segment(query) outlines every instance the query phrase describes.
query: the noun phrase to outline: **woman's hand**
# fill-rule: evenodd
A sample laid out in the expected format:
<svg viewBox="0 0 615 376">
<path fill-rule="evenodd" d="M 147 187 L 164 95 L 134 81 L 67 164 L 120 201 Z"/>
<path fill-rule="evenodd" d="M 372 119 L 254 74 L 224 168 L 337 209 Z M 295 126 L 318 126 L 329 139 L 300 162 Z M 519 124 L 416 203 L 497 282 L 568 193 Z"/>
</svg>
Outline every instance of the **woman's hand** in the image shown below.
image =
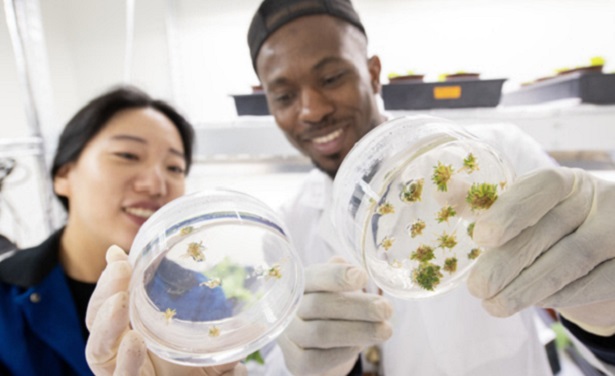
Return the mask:
<svg viewBox="0 0 615 376">
<path fill-rule="evenodd" d="M 111 246 L 106 253 L 107 266 L 100 278 L 88 306 L 86 321 L 90 334 L 86 349 L 86 356 L 89 366 L 96 375 L 204 375 L 208 376 L 221 375 L 244 375 L 248 373 L 242 364 L 234 363 L 213 367 L 187 367 L 168 362 L 149 352 L 141 335 L 130 328 L 129 321 L 129 295 L 128 290 L 132 269 L 125 252 L 117 246 Z"/>
</svg>

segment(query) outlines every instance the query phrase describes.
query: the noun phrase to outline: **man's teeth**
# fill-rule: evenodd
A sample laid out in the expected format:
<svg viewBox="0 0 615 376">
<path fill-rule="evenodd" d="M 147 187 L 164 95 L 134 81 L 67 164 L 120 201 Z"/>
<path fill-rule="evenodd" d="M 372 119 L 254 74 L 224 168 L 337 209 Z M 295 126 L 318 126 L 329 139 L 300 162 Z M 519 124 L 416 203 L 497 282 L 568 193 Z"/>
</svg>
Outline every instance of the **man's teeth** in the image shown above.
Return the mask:
<svg viewBox="0 0 615 376">
<path fill-rule="evenodd" d="M 140 217 L 148 219 L 154 212 L 153 210 L 141 208 L 126 208 L 125 211 L 130 214 Z"/>
<path fill-rule="evenodd" d="M 343 129 L 339 129 L 331 133 L 321 137 L 315 138 L 314 137 L 313 142 L 317 144 L 321 144 L 329 142 L 335 139 L 341 135 L 343 131 Z"/>
</svg>

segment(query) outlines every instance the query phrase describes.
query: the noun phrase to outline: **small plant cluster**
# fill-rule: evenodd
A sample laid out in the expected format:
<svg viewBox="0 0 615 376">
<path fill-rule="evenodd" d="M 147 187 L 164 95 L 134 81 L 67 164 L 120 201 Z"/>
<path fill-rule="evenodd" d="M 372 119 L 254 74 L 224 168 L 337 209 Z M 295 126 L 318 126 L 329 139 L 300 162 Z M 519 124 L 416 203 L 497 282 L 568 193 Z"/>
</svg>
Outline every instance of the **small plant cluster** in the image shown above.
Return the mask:
<svg viewBox="0 0 615 376">
<path fill-rule="evenodd" d="M 387 251 L 392 247 L 395 240 L 395 238 L 387 236 L 385 236 L 385 238 L 381 241 L 380 246 L 386 251 Z"/>
<path fill-rule="evenodd" d="M 201 241 L 199 242 L 193 242 L 189 243 L 185 254 L 184 257 L 188 257 L 192 258 L 195 262 L 201 262 L 205 261 L 205 257 L 204 250 L 207 248 L 202 244 L 203 242 Z"/>
<path fill-rule="evenodd" d="M 391 203 L 387 202 L 385 202 L 380 205 L 379 205 L 377 209 L 377 213 L 381 215 L 391 214 L 395 213 L 394 207 Z"/>
<path fill-rule="evenodd" d="M 437 222 L 440 223 L 444 222 L 448 222 L 449 218 L 453 217 L 457 214 L 455 210 L 452 206 L 448 205 L 441 208 L 441 209 L 436 215 Z"/>
<path fill-rule="evenodd" d="M 473 211 L 480 210 L 489 209 L 498 198 L 497 191 L 498 184 L 480 183 L 474 183 L 469 190 L 465 201 L 469 204 Z"/>
<path fill-rule="evenodd" d="M 400 195 L 400 200 L 404 202 L 409 203 L 421 201 L 422 191 L 423 191 L 424 179 L 421 178 L 416 181 L 412 181 L 404 185 L 403 186 Z"/>
<path fill-rule="evenodd" d="M 410 234 L 413 239 L 417 236 L 422 235 L 422 233 L 426 226 L 425 222 L 420 219 L 418 219 L 410 225 Z"/>
<path fill-rule="evenodd" d="M 434 167 L 434 171 L 432 176 L 432 180 L 436 185 L 438 190 L 444 192 L 448 191 L 447 185 L 453 174 L 454 170 L 452 165 L 445 165 L 438 161 L 437 166 Z"/>
</svg>

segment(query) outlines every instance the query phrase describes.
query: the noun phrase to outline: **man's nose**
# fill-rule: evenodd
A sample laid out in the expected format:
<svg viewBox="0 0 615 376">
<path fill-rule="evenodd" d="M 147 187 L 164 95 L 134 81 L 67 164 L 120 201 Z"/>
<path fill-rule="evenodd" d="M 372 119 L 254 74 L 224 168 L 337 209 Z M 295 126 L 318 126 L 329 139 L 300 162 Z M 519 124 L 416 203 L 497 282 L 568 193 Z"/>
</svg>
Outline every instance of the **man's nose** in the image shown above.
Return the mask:
<svg viewBox="0 0 615 376">
<path fill-rule="evenodd" d="M 301 91 L 300 102 L 301 107 L 300 112 L 300 120 L 307 123 L 316 123 L 320 122 L 328 115 L 334 111 L 334 106 L 331 100 L 319 90 L 311 88 L 306 88 Z"/>
</svg>

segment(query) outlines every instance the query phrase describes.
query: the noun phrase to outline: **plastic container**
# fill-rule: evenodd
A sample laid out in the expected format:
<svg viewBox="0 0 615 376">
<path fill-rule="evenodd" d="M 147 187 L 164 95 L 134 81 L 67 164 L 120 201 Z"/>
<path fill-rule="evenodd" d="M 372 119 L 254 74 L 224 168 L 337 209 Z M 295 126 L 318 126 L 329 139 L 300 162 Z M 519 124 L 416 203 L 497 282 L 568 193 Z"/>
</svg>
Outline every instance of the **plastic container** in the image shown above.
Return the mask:
<svg viewBox="0 0 615 376">
<path fill-rule="evenodd" d="M 486 107 L 495 107 L 500 103 L 502 87 L 505 79 L 494 79 L 486 80 L 471 79 L 449 82 L 390 83 L 382 85 L 382 96 L 385 109 L 390 110 L 412 110 L 442 108 L 463 108 Z"/>
<path fill-rule="evenodd" d="M 131 249 L 129 259 L 134 269 L 130 285 L 130 318 L 132 327 L 142 334 L 149 349 L 164 359 L 180 364 L 199 366 L 223 364 L 241 359 L 258 350 L 279 335 L 291 320 L 298 307 L 303 291 L 303 268 L 283 225 L 273 211 L 260 201 L 248 195 L 230 190 L 216 189 L 184 196 L 167 204 L 156 212 L 140 229 Z"/>
<path fill-rule="evenodd" d="M 367 270 L 374 281 L 381 289 L 396 297 L 414 299 L 430 297 L 449 291 L 463 281 L 482 250 L 473 242 L 471 234 L 473 221 L 493 203 L 514 177 L 513 171 L 496 150 L 449 121 L 427 116 L 416 116 L 399 118 L 378 126 L 359 141 L 346 157 L 338 171 L 334 182 L 332 220 L 345 246 Z"/>
<path fill-rule="evenodd" d="M 262 92 L 255 92 L 250 94 L 242 94 L 232 95 L 234 100 L 237 113 L 238 116 L 250 115 L 257 116 L 263 116 L 270 115 L 267 102 L 266 95 Z"/>
</svg>

